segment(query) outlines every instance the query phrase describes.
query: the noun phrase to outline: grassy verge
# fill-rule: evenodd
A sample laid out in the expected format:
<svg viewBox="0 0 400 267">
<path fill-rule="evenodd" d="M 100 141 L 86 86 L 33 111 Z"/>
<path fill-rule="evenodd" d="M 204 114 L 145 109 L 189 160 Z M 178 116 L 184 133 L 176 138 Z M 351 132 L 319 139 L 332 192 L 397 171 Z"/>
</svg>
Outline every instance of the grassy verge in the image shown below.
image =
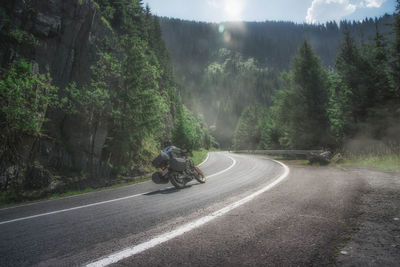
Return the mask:
<svg viewBox="0 0 400 267">
<path fill-rule="evenodd" d="M 93 192 L 103 191 L 104 190 L 122 187 L 147 181 L 151 179 L 151 175 L 149 174 L 140 179 L 136 179 L 133 181 L 122 182 L 115 184 L 111 186 L 98 188 L 88 188 L 80 190 L 72 190 L 62 193 L 54 193 L 49 195 L 45 198 L 39 199 L 32 201 L 10 201 L 7 197 L 6 192 L 0 192 L 0 208 L 3 208 L 13 206 L 17 204 L 26 204 L 36 202 L 42 200 L 53 199 L 72 196 L 77 195 Z M 193 156 L 191 157 L 195 164 L 196 165 L 200 163 L 205 159 L 207 154 L 210 151 L 202 149 L 198 151 L 193 151 Z"/>
<path fill-rule="evenodd" d="M 366 156 L 362 156 L 345 158 L 343 163 L 339 164 L 341 165 L 346 166 L 366 166 L 389 171 L 400 171 L 400 155 L 385 155 L 379 156 L 373 155 L 370 155 Z"/>
<path fill-rule="evenodd" d="M 68 191 L 64 193 L 58 193 L 52 194 L 50 198 L 58 198 L 71 196 L 88 193 L 92 192 L 96 192 L 105 190 L 117 188 L 121 187 L 135 184 L 140 183 L 147 181 L 151 178 L 151 175 L 148 175 L 144 177 L 133 181 L 119 183 L 111 186 L 106 187 L 94 188 L 87 188 L 83 190 L 74 190 Z"/>
<path fill-rule="evenodd" d="M 211 150 L 207 150 L 203 149 L 202 150 L 194 151 L 192 152 L 192 156 L 190 157 L 193 161 L 195 165 L 197 165 L 201 163 L 206 157 L 207 153 Z"/>
</svg>

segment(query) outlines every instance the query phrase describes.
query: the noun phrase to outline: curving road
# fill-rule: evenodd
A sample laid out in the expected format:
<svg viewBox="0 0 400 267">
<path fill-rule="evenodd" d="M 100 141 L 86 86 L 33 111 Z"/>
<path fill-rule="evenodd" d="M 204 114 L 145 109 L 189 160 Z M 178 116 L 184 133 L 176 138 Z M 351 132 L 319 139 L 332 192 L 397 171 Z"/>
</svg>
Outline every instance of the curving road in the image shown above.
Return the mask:
<svg viewBox="0 0 400 267">
<path fill-rule="evenodd" d="M 210 214 L 244 198 L 276 180 L 286 170 L 278 163 L 261 157 L 240 155 L 223 152 L 209 153 L 209 158 L 200 167 L 209 179 L 204 185 L 193 181 L 188 188 L 177 190 L 168 185 L 157 185 L 147 182 L 126 187 L 42 202 L 0 210 L 0 266 L 72 266 L 79 266 L 94 262 L 111 254 L 147 241 L 162 234 L 178 228 L 182 225 Z"/>
</svg>

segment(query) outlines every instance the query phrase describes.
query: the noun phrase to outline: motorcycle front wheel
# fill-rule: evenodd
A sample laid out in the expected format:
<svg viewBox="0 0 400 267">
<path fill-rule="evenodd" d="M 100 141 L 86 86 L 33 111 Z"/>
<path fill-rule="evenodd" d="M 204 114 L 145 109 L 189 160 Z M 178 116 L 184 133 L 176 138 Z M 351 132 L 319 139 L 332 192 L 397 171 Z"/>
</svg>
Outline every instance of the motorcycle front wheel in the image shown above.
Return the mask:
<svg viewBox="0 0 400 267">
<path fill-rule="evenodd" d="M 206 181 L 206 178 L 202 171 L 197 167 L 194 167 L 195 173 L 195 178 L 198 182 L 203 183 L 207 182 Z"/>
</svg>

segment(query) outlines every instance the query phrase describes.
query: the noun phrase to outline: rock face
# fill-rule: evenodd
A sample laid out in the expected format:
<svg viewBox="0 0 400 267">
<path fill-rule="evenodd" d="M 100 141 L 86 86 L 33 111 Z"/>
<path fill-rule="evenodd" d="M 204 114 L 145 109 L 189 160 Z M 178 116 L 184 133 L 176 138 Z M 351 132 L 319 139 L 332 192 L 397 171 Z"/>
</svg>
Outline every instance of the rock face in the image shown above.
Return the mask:
<svg viewBox="0 0 400 267">
<path fill-rule="evenodd" d="M 56 36 L 60 31 L 61 27 L 61 17 L 48 15 L 42 13 L 38 13 L 36 19 L 36 23 L 34 29 L 38 35 L 42 35 L 44 37 L 48 37 L 52 35 Z"/>
<path fill-rule="evenodd" d="M 2 41 L 0 49 L 0 66 L 4 67 L 16 58 L 20 56 L 30 59 L 34 66 L 42 73 L 49 72 L 55 85 L 60 88 L 59 94 L 63 95 L 63 89 L 72 82 L 81 85 L 88 83 L 91 78 L 91 71 L 90 67 L 98 61 L 98 53 L 105 50 L 110 51 L 120 58 L 121 52 L 113 46 L 114 33 L 102 22 L 100 12 L 91 0 L 51 0 L 47 1 L 37 0 L 28 1 L 18 0 L 0 4 L 22 29 L 35 37 L 36 43 L 28 49 L 18 49 L 13 42 Z M 76 171 L 87 173 L 93 173 L 99 176 L 110 176 L 110 168 L 101 160 L 104 146 L 108 132 L 107 121 L 101 121 L 96 130 L 92 129 L 86 118 L 80 114 L 72 115 L 65 114 L 59 111 L 51 110 L 47 114 L 49 121 L 45 126 L 48 137 L 41 139 L 35 150 L 35 160 L 45 167 L 57 170 Z M 0 23 L 0 32 L 2 29 L 2 23 Z"/>
</svg>

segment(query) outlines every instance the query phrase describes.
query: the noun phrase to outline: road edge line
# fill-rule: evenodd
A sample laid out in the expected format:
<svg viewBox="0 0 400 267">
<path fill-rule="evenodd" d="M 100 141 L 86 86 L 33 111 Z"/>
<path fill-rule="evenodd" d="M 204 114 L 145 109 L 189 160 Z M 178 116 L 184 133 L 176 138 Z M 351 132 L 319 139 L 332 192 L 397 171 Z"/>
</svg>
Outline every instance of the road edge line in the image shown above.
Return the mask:
<svg viewBox="0 0 400 267">
<path fill-rule="evenodd" d="M 107 266 L 111 264 L 116 263 L 122 260 L 140 253 L 170 240 L 192 230 L 201 226 L 207 223 L 252 200 L 261 194 L 271 189 L 275 186 L 281 182 L 290 174 L 290 170 L 288 166 L 277 160 L 268 159 L 279 164 L 284 168 L 284 172 L 277 178 L 271 183 L 248 196 L 225 207 L 208 215 L 194 221 L 186 224 L 174 230 L 160 235 L 150 240 L 145 242 L 125 249 L 115 253 L 109 255 L 94 262 L 87 264 L 86 267 L 100 267 Z"/>
<path fill-rule="evenodd" d="M 206 178 L 212 178 L 210 177 L 216 176 L 225 172 L 229 170 L 235 166 L 237 162 L 236 161 L 235 159 L 230 156 L 226 155 L 225 156 L 232 160 L 232 164 L 227 168 L 216 173 L 206 176 Z"/>
<path fill-rule="evenodd" d="M 205 163 L 209 158 L 209 152 L 207 152 L 207 156 L 206 159 L 204 159 L 201 163 L 196 166 L 199 167 Z"/>
<path fill-rule="evenodd" d="M 81 209 L 105 204 L 124 200 L 129 199 L 140 196 L 160 191 L 161 190 L 154 190 L 156 191 L 151 191 L 137 194 L 119 198 L 104 201 L 96 202 L 93 203 L 80 206 L 77 206 L 70 208 L 43 213 L 33 215 L 24 217 L 17 218 L 5 221 L 0 221 L 0 225 L 12 223 L 27 220 L 45 216 L 72 211 Z M 223 170 L 213 174 L 207 176 L 207 178 L 219 175 L 231 169 L 236 164 L 236 160 L 229 156 L 226 156 L 229 158 L 234 162 L 227 168 Z M 162 190 L 173 188 L 174 187 L 168 187 Z"/>
<path fill-rule="evenodd" d="M 97 202 L 85 205 L 59 210 L 53 211 L 52 212 L 42 213 L 34 215 L 13 219 L 6 221 L 1 221 L 0 224 L 1 225 L 15 222 L 27 220 L 31 219 L 50 215 L 67 212 L 69 211 L 76 210 L 105 204 L 124 200 L 140 196 L 145 194 L 152 193 L 150 192 L 144 192 L 146 193 L 142 193 L 128 196 L 115 199 L 113 199 L 105 201 Z"/>
</svg>

